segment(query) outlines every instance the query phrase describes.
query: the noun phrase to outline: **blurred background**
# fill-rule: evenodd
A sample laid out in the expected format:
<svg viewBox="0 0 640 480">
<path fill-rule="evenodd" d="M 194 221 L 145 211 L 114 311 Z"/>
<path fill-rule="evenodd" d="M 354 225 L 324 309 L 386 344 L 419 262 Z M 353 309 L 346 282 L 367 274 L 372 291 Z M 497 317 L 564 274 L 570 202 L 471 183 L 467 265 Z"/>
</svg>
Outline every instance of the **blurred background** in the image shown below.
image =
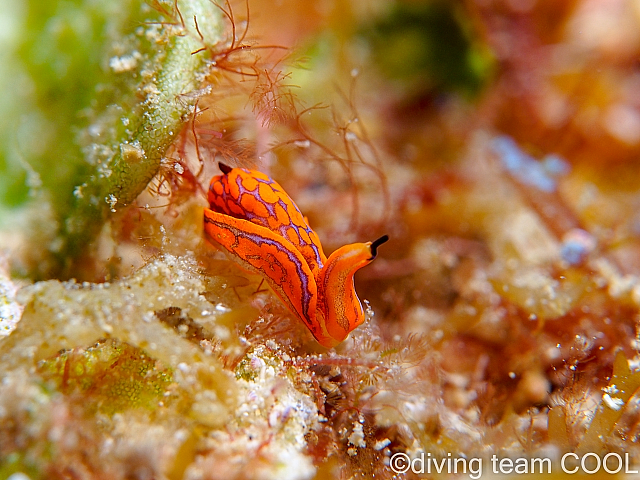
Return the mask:
<svg viewBox="0 0 640 480">
<path fill-rule="evenodd" d="M 181 211 L 179 196 L 169 197 L 177 208 L 109 217 L 113 247 L 94 254 L 92 265 L 76 276 L 98 282 L 125 277 L 158 252 L 186 250 L 202 237 L 174 238 L 168 247 L 158 232 L 200 228 L 201 217 L 193 213 L 205 203 L 195 184 L 205 188 L 220 159 L 270 173 L 296 201 L 320 236 L 327 254 L 342 244 L 390 235 L 391 241 L 380 248 L 380 258 L 356 276 L 358 293 L 372 303 L 376 339 L 386 345 L 410 345 L 421 356 L 417 382 L 439 411 L 418 412 L 408 427 L 427 446 L 456 422 L 443 420 L 451 411 L 498 445 L 517 445 L 511 430 L 530 428 L 532 446 L 552 441 L 564 448 L 577 446 L 609 380 L 618 351 L 635 367 L 638 363 L 637 325 L 640 300 L 640 1 L 631 0 L 397 0 L 253 0 L 233 3 L 237 31 L 249 30 L 242 43 L 262 55 L 264 78 L 257 88 L 245 78 L 214 70 L 204 83 L 214 87 L 199 103 L 210 111 L 183 133 L 171 151 L 181 166 L 197 172 L 196 142 L 205 168 L 187 193 L 195 200 Z M 131 36 L 158 16 L 156 11 L 132 0 L 112 2 L 58 0 L 15 2 L 0 0 L 0 247 L 8 252 L 16 276 L 34 279 L 33 265 L 42 263 L 79 185 L 105 153 L 99 146 L 95 118 L 117 118 L 131 103 L 131 83 L 118 74 L 140 59 L 130 54 Z M 640 432 L 636 407 L 628 411 L 609 446 L 625 450 Z M 564 407 L 564 433 L 547 432 L 549 407 Z M 460 452 L 474 447 L 473 437 L 459 430 L 450 437 Z M 280 90 L 287 101 L 275 108 L 269 97 Z M 147 191 L 136 207 L 153 202 L 154 191 Z M 504 420 L 502 434 L 490 429 Z M 591 431 L 591 436 L 611 434 L 610 430 Z"/>
</svg>

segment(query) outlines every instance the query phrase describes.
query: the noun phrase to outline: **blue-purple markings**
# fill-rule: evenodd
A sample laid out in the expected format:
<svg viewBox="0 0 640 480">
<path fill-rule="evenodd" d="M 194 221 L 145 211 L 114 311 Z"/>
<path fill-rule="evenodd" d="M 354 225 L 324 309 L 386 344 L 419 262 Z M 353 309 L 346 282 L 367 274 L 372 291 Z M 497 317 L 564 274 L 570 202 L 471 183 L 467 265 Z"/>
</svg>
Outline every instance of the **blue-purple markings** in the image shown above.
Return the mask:
<svg viewBox="0 0 640 480">
<path fill-rule="evenodd" d="M 235 236 L 237 244 L 239 238 L 244 238 L 256 245 L 260 246 L 264 244 L 274 246 L 280 252 L 285 254 L 296 267 L 297 276 L 301 283 L 303 311 L 305 316 L 302 320 L 311 328 L 310 315 L 310 303 L 312 295 L 309 283 L 310 279 L 302 269 L 302 265 L 293 252 L 286 248 L 278 241 L 253 233 L 238 229 L 223 222 L 219 222 L 205 216 L 205 222 L 213 224 L 219 228 L 229 230 Z M 269 278 L 272 278 L 265 273 L 263 269 L 259 269 Z M 230 252 L 236 255 L 236 252 Z"/>
<path fill-rule="evenodd" d="M 302 246 L 309 245 L 313 249 L 318 267 L 320 269 L 324 268 L 319 249 L 313 242 L 307 244 L 300 234 L 300 227 L 292 222 L 287 225 L 281 225 L 278 230 L 282 237 L 287 238 L 287 228 L 294 228 Z M 241 201 L 242 195 L 248 194 L 259 198 L 259 185 L 253 190 L 249 190 L 243 186 L 240 176 L 236 177 L 236 183 L 239 189 L 239 194 L 237 203 L 241 206 Z M 246 218 L 252 221 L 258 218 L 258 223 L 270 229 L 268 221 L 252 212 L 245 212 Z M 274 192 L 287 194 L 275 186 L 276 182 L 270 178 L 266 180 L 253 177 L 256 181 L 270 186 Z M 275 209 L 275 205 L 268 202 L 262 202 L 265 206 L 271 216 L 276 216 Z M 279 199 L 278 203 L 291 218 L 291 212 L 289 212 L 289 206 L 283 200 Z M 301 218 L 305 218 L 293 201 L 291 205 L 300 216 Z M 308 225 L 304 230 L 310 238 L 313 231 Z M 244 172 L 250 174 L 249 170 L 243 169 Z M 227 187 L 224 193 L 229 193 Z"/>
</svg>

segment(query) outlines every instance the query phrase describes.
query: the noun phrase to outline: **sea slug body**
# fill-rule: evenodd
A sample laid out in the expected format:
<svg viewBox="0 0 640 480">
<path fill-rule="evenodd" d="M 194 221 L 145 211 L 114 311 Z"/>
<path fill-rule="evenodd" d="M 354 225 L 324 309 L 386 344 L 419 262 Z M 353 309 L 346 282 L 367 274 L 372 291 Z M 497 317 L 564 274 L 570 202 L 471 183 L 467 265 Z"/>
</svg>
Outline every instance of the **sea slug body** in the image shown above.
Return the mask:
<svg viewBox="0 0 640 480">
<path fill-rule="evenodd" d="M 354 285 L 354 273 L 375 259 L 378 247 L 389 239 L 386 235 L 372 242 L 350 244 L 340 248 L 327 258 L 324 253 L 318 236 L 311 228 L 300 210 L 279 184 L 260 171 L 232 167 L 219 163 L 222 173 L 211 180 L 208 194 L 209 208 L 204 208 L 204 227 L 206 238 L 244 268 L 262 275 L 274 291 L 294 315 L 304 323 L 319 343 L 328 348 L 335 346 L 344 340 L 350 332 L 364 322 L 364 313 Z"/>
</svg>

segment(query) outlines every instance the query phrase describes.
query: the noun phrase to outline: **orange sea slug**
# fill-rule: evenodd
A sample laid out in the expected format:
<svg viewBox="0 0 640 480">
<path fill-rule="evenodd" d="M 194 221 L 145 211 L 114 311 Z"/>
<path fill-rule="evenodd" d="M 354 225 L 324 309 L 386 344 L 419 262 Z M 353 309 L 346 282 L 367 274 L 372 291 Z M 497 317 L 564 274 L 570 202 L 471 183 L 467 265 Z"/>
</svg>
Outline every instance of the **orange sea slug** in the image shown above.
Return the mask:
<svg viewBox="0 0 640 480">
<path fill-rule="evenodd" d="M 207 196 L 211 207 L 204 210 L 204 228 L 207 239 L 227 253 L 232 259 L 248 270 L 261 274 L 290 311 L 306 325 L 319 343 L 329 348 L 343 341 L 349 333 L 364 322 L 364 312 L 354 286 L 354 273 L 375 259 L 378 247 L 389 239 L 386 235 L 372 242 L 345 245 L 326 258 L 317 234 L 313 231 L 299 209 L 278 183 L 259 171 L 230 167 L 220 162 L 221 175 L 212 178 Z"/>
</svg>

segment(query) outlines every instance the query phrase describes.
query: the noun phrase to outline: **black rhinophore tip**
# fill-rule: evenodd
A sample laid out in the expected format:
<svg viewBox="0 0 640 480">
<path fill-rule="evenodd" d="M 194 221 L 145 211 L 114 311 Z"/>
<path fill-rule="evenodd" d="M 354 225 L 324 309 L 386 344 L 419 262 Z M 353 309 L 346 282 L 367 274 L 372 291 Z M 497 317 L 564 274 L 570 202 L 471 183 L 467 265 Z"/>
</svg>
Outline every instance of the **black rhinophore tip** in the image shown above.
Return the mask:
<svg viewBox="0 0 640 480">
<path fill-rule="evenodd" d="M 221 162 L 218 163 L 219 168 L 223 173 L 224 174 L 228 174 L 232 169 L 233 168 Z"/>
<path fill-rule="evenodd" d="M 383 235 L 383 236 L 379 238 L 372 242 L 370 246 L 371 254 L 371 258 L 373 261 L 377 255 L 377 248 L 381 245 L 388 241 L 389 239 L 388 235 Z"/>
</svg>

